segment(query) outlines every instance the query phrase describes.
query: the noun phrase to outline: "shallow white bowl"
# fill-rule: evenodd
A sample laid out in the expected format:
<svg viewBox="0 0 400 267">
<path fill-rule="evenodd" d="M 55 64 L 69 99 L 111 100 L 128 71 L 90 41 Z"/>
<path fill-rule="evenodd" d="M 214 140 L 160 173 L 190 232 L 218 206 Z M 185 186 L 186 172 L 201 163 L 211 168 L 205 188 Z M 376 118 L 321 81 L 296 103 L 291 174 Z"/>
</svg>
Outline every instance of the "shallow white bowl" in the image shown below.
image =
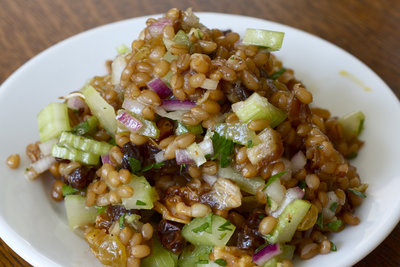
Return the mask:
<svg viewBox="0 0 400 267">
<path fill-rule="evenodd" d="M 74 36 L 44 51 L 21 67 L 2 84 L 0 91 L 0 120 L 1 130 L 0 171 L 0 237 L 15 251 L 34 266 L 100 266 L 99 262 L 92 255 L 85 241 L 68 229 L 63 205 L 50 200 L 49 177 L 43 177 L 34 182 L 27 181 L 23 175 L 23 170 L 28 162 L 24 153 L 26 145 L 39 139 L 36 123 L 36 114 L 46 105 L 58 97 L 79 89 L 92 76 L 106 74 L 105 60 L 113 58 L 116 54 L 116 47 L 121 44 L 128 44 L 137 37 L 140 31 L 145 25 L 146 17 L 140 17 L 103 26 Z M 391 231 L 400 219 L 400 200 L 398 191 L 400 187 L 400 140 L 400 106 L 399 102 L 388 86 L 372 71 L 356 58 L 339 48 L 319 38 L 299 30 L 284 25 L 250 17 L 211 13 L 199 13 L 202 23 L 211 28 L 231 29 L 243 35 L 246 28 L 261 28 L 286 32 L 285 39 L 281 51 L 275 54 L 283 61 L 285 66 L 294 69 L 297 77 L 313 92 L 315 105 L 328 108 L 333 114 L 339 116 L 355 110 L 362 110 L 366 115 L 365 129 L 361 137 L 366 142 L 355 162 L 363 182 L 369 183 L 367 198 L 356 213 L 361 219 L 361 224 L 356 227 L 348 227 L 340 233 L 333 235 L 332 240 L 338 246 L 338 251 L 303 262 L 297 262 L 296 266 L 350 266 L 364 257 L 376 247 Z M 16 171 L 8 169 L 3 162 L 13 152 L 22 155 L 22 166 Z M 339 74 L 341 70 L 346 70 L 372 90 L 368 91 L 353 80 Z"/>
</svg>

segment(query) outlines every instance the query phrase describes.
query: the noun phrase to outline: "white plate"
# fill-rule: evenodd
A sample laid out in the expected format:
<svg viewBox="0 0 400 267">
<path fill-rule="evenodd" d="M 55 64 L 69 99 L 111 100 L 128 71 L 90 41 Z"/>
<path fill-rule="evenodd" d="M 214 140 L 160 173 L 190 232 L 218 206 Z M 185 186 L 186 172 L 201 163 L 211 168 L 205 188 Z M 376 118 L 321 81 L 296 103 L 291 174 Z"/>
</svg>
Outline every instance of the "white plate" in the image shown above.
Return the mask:
<svg viewBox="0 0 400 267">
<path fill-rule="evenodd" d="M 121 44 L 128 44 L 138 36 L 139 32 L 145 25 L 146 17 L 141 17 L 106 25 L 72 37 L 48 49 L 32 59 L 19 69 L 0 87 L 0 123 L 1 127 L 0 174 L 0 237 L 15 251 L 34 266 L 98 266 L 98 262 L 91 254 L 85 241 L 71 232 L 67 225 L 63 206 L 49 198 L 50 186 L 46 185 L 46 178 L 41 178 L 34 182 L 27 181 L 23 175 L 23 169 L 27 162 L 24 152 L 26 145 L 39 139 L 36 123 L 36 115 L 45 105 L 59 97 L 79 88 L 92 76 L 105 74 L 105 60 L 113 58 L 116 54 L 115 48 Z M 293 68 L 298 79 L 302 80 L 314 94 L 316 105 L 328 108 L 334 114 L 339 116 L 354 110 L 362 110 L 366 115 L 366 126 L 361 138 L 366 142 L 355 162 L 363 182 L 369 183 L 367 198 L 356 213 L 361 219 L 361 224 L 356 227 L 347 227 L 343 232 L 333 235 L 332 239 L 339 251 L 324 255 L 318 256 L 306 262 L 299 262 L 299 266 L 350 266 L 364 257 L 376 247 L 391 231 L 400 219 L 400 200 L 398 191 L 400 187 L 400 140 L 400 107 L 399 102 L 388 86 L 372 71 L 356 58 L 339 48 L 317 37 L 293 28 L 264 20 L 240 16 L 210 13 L 199 13 L 202 23 L 211 28 L 232 29 L 242 35 L 247 27 L 284 31 L 286 35 L 281 51 L 276 53 L 283 61 L 286 67 Z M 12 152 L 23 155 L 22 165 L 18 171 L 9 170 L 3 162 Z M 348 71 L 372 90 L 368 91 L 350 79 L 339 74 L 341 70 Z"/>
</svg>

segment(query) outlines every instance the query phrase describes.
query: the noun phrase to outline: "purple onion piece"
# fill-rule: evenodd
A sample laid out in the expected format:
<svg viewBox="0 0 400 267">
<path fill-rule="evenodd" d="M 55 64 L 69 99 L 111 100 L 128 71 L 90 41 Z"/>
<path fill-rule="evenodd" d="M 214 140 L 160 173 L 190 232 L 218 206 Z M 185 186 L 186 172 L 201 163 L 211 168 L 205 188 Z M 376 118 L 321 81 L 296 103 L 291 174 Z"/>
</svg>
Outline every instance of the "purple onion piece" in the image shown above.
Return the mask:
<svg viewBox="0 0 400 267">
<path fill-rule="evenodd" d="M 139 130 L 143 125 L 140 121 L 131 115 L 126 112 L 122 112 L 116 116 L 116 119 L 130 130 L 130 131 L 135 132 Z"/>
<path fill-rule="evenodd" d="M 282 252 L 281 248 L 278 243 L 274 243 L 276 244 L 269 244 L 253 255 L 252 259 L 254 263 L 255 263 L 260 266 L 264 265 L 265 263 L 273 257 L 278 255 L 282 253 Z"/>
<path fill-rule="evenodd" d="M 149 88 L 157 93 L 161 99 L 167 98 L 168 97 L 172 95 L 172 92 L 170 88 L 159 78 L 156 78 L 147 83 L 147 85 Z"/>
<path fill-rule="evenodd" d="M 192 158 L 190 156 L 187 150 L 185 149 L 176 149 L 175 151 L 176 161 L 178 165 L 183 164 L 193 164 L 194 162 Z"/>
<path fill-rule="evenodd" d="M 182 101 L 174 99 L 171 99 L 167 100 L 163 100 L 162 103 L 162 107 L 167 111 L 185 110 L 189 110 L 194 107 L 196 107 L 196 105 L 195 103 L 188 100 Z"/>
</svg>

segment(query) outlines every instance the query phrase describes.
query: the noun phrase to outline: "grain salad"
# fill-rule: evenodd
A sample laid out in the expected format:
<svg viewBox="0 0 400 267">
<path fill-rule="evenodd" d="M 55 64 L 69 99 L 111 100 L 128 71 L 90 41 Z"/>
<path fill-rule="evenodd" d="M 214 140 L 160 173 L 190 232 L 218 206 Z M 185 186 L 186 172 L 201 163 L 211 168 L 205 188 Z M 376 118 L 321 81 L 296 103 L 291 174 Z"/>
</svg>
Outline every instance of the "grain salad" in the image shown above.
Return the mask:
<svg viewBox="0 0 400 267">
<path fill-rule="evenodd" d="M 362 183 L 356 169 L 351 163 L 363 145 L 358 136 L 362 133 L 365 117 L 362 111 L 355 111 L 341 118 L 333 116 L 328 110 L 314 105 L 312 92 L 273 54 L 284 44 L 284 33 L 266 29 L 249 28 L 242 37 L 229 29 L 214 29 L 205 27 L 190 9 L 185 11 L 172 8 L 162 18 L 149 18 L 142 32 L 129 46 L 120 45 L 115 58 L 106 62 L 108 74 L 91 78 L 81 89 L 60 97 L 61 101 L 50 103 L 37 114 L 40 141 L 26 146 L 26 154 L 31 161 L 25 172 L 29 180 L 39 179 L 41 174 L 47 172 L 53 176 L 50 194 L 53 201 L 63 201 L 70 229 L 81 232 L 92 252 L 102 264 L 112 266 L 243 266 L 293 266 L 296 258 L 305 260 L 340 249 L 329 239 L 337 232 L 361 222 L 354 212 L 366 196 L 367 184 Z M 5 162 L 14 170 L 20 166 L 20 156 L 14 153 Z"/>
</svg>

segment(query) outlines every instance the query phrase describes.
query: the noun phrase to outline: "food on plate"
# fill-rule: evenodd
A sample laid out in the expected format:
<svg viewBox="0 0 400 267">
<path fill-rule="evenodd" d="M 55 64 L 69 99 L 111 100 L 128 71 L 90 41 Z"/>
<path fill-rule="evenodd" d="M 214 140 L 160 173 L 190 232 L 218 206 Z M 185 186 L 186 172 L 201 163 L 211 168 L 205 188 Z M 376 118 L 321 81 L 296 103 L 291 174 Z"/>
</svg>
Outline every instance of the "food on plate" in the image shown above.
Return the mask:
<svg viewBox="0 0 400 267">
<path fill-rule="evenodd" d="M 102 264 L 114 266 L 293 266 L 294 254 L 305 260 L 337 249 L 329 236 L 361 221 L 353 212 L 366 196 L 367 185 L 362 183 L 356 169 L 349 160 L 355 157 L 363 144 L 358 138 L 363 129 L 365 117 L 360 110 L 341 118 L 333 117 L 328 110 L 314 106 L 312 93 L 294 75 L 294 71 L 283 66 L 272 52 L 282 47 L 285 33 L 261 29 L 248 29 L 242 39 L 238 34 L 229 30 L 210 29 L 203 25 L 190 9 L 183 11 L 174 8 L 158 19 L 148 19 L 145 28 L 131 46 L 118 46 L 118 55 L 107 63 L 109 74 L 92 78 L 79 90 L 64 96 L 62 102 L 51 102 L 37 115 L 40 141 L 27 146 L 26 153 L 33 163 L 26 169 L 26 176 L 32 181 L 48 170 L 54 178 L 50 195 L 56 201 L 64 201 L 69 227 L 74 230 L 81 231 L 91 250 Z M 6 163 L 12 168 L 20 163 L 14 156 Z"/>
</svg>

